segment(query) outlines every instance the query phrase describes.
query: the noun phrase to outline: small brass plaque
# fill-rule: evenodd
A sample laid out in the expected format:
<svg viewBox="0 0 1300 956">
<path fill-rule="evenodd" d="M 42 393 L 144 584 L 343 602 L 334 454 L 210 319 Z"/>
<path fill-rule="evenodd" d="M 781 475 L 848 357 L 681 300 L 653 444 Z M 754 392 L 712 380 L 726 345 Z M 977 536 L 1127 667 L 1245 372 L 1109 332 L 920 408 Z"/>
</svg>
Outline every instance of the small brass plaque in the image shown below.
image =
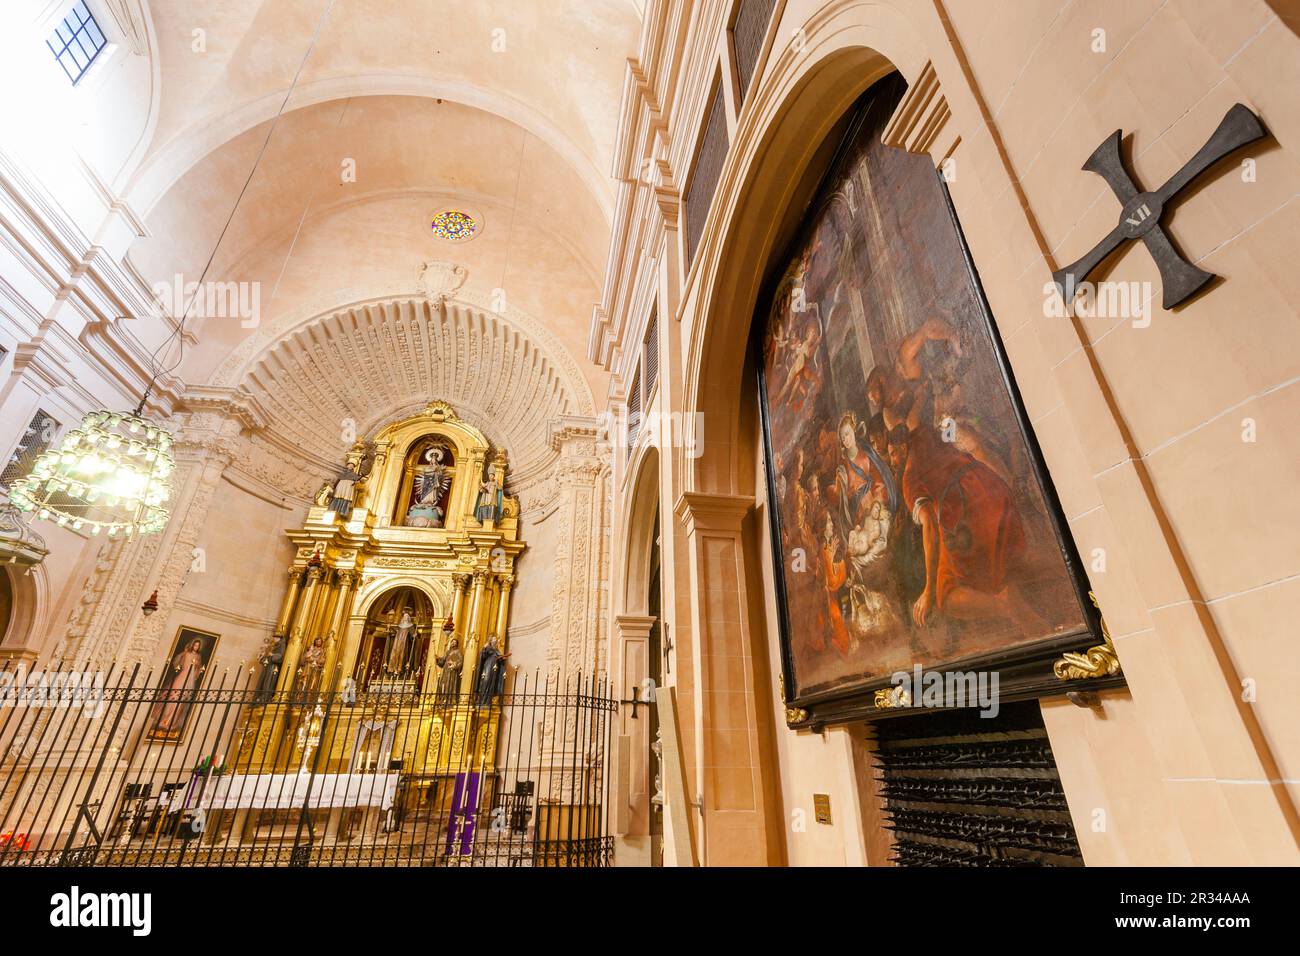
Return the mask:
<svg viewBox="0 0 1300 956">
<path fill-rule="evenodd" d="M 813 796 L 815 819 L 817 823 L 822 824 L 831 825 L 832 821 L 830 799 L 829 794 L 815 793 Z"/>
</svg>

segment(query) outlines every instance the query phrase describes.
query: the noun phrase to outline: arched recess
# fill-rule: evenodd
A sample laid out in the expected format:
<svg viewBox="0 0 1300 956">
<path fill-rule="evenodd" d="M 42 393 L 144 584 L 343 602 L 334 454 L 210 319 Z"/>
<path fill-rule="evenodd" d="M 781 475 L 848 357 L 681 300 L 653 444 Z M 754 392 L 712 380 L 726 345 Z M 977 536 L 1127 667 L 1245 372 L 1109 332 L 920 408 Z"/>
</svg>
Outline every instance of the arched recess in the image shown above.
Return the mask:
<svg viewBox="0 0 1300 956">
<path fill-rule="evenodd" d="M 711 434 L 687 478 L 689 490 L 727 494 L 751 493 L 755 462 L 749 448 L 742 449 L 754 414 L 755 386 L 745 375 L 746 349 L 756 304 L 773 259 L 789 241 L 835 149 L 834 131 L 858 97 L 877 80 L 897 68 L 910 79 L 919 74 L 928 58 L 911 22 L 890 4 L 851 2 L 827 6 L 808 22 L 802 53 L 787 45 L 761 85 L 751 92 L 753 103 L 744 114 L 715 199 L 719 213 L 707 226 L 690 280 L 698 300 L 691 328 L 685 379 L 687 410 L 704 414 Z"/>
<path fill-rule="evenodd" d="M 34 657 L 44 649 L 40 646 L 48 633 L 49 601 L 48 578 L 43 564 L 24 569 L 17 565 L 0 566 L 0 573 L 6 576 L 12 601 L 7 622 L 0 621 L 0 650 L 5 652 L 0 659 L 16 652 L 24 656 Z"/>
<path fill-rule="evenodd" d="M 654 544 L 659 534 L 660 483 L 659 478 L 660 457 L 658 448 L 648 444 L 643 446 L 632 463 L 633 477 L 624 533 L 625 548 L 624 552 L 625 568 L 622 601 L 622 613 L 647 616 L 660 613 L 648 606 Z"/>
<path fill-rule="evenodd" d="M 388 576 L 368 582 L 364 582 L 358 592 L 350 617 L 353 622 L 364 622 L 374 603 L 386 593 L 401 587 L 411 587 L 423 593 L 430 601 L 436 615 L 447 616 L 451 606 L 450 585 L 440 589 L 437 585 L 443 579 L 429 579 L 414 575 Z"/>
<path fill-rule="evenodd" d="M 619 531 L 624 574 L 621 592 L 616 598 L 615 633 L 613 654 L 616 687 L 633 689 L 641 697 L 647 679 L 657 686 L 664 683 L 659 569 L 660 507 L 660 450 L 649 442 L 639 446 L 628 464 L 629 480 L 624 522 Z M 661 859 L 662 817 L 653 812 L 650 802 L 655 775 L 660 769 L 650 746 L 659 732 L 658 713 L 652 707 L 647 718 L 629 726 L 617 744 L 626 751 L 627 774 L 618 779 L 615 796 L 620 837 L 619 850 L 630 865 L 658 865 Z"/>
</svg>

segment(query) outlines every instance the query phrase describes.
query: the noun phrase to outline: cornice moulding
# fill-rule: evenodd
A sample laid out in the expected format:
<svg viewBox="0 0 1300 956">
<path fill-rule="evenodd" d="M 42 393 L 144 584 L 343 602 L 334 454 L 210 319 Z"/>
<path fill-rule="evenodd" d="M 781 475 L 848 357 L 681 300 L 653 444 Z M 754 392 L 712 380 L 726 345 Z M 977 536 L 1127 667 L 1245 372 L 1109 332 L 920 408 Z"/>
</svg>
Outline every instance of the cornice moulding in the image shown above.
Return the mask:
<svg viewBox="0 0 1300 956">
<path fill-rule="evenodd" d="M 688 534 L 698 531 L 738 532 L 744 518 L 754 506 L 755 500 L 753 496 L 688 491 L 681 494 L 674 506 L 674 512 L 685 525 Z"/>
<path fill-rule="evenodd" d="M 952 115 L 932 62 L 927 62 L 916 80 L 910 84 L 881 137 L 884 144 L 897 147 L 913 153 L 929 153 Z"/>
<path fill-rule="evenodd" d="M 176 410 L 190 412 L 207 411 L 238 419 L 243 427 L 249 429 L 261 429 L 266 426 L 267 416 L 259 401 L 241 389 L 202 385 L 186 386 Z"/>
</svg>

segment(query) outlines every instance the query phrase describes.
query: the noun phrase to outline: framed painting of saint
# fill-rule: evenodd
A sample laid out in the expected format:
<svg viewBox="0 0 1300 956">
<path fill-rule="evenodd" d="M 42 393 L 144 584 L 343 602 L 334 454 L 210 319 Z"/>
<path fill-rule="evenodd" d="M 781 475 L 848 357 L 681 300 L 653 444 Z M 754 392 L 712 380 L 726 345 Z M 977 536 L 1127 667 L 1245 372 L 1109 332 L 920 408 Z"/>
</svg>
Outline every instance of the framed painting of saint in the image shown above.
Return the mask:
<svg viewBox="0 0 1300 956">
<path fill-rule="evenodd" d="M 218 634 L 182 626 L 178 630 L 170 654 L 156 683 L 157 697 L 148 714 L 145 739 L 152 742 L 178 743 L 182 740 L 199 691 L 204 683 L 219 640 Z"/>
<path fill-rule="evenodd" d="M 1003 700 L 1069 689 L 1052 675 L 1051 661 L 1062 653 L 1101 643 L 1087 587 L 945 190 L 930 158 L 882 144 L 881 135 L 906 87 L 896 73 L 866 91 L 788 253 L 778 261 L 757 310 L 754 341 L 759 378 L 787 704 L 815 724 L 878 715 L 875 691 L 891 686 L 894 673 L 924 670 L 998 670 Z"/>
</svg>

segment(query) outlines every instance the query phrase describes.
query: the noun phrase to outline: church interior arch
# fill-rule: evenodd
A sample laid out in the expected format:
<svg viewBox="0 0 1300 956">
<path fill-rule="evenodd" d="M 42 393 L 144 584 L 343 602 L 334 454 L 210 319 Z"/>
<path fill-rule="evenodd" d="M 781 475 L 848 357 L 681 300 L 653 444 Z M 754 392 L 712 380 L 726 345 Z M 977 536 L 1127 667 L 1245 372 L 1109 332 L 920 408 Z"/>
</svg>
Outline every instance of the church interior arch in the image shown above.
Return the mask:
<svg viewBox="0 0 1300 956">
<path fill-rule="evenodd" d="M 438 831 L 437 860 L 479 865 L 471 816 L 499 813 L 498 842 L 512 865 L 552 865 L 551 841 L 590 860 L 645 865 L 889 865 L 944 856 L 899 834 L 923 815 L 890 804 L 890 756 L 933 734 L 967 741 L 988 725 L 1035 749 L 1059 862 L 1105 865 L 1293 864 L 1299 831 L 1300 719 L 1291 633 L 1300 569 L 1294 544 L 1298 354 L 1295 346 L 1298 20 L 1277 0 L 1082 5 L 1064 0 L 807 0 L 470 2 L 459 0 L 13 0 L 0 11 L 0 69 L 15 97 L 0 141 L 0 448 L 30 472 L 38 459 L 93 468 L 62 446 L 92 414 L 138 409 L 175 440 L 163 530 L 109 537 L 1 502 L 0 668 L 40 663 L 155 676 L 160 727 L 133 727 L 106 749 L 69 758 L 92 786 L 46 802 L 37 845 L 102 849 L 135 841 L 124 783 L 130 760 L 151 760 L 148 783 L 201 800 L 199 778 L 240 775 L 282 743 L 275 773 L 313 775 L 311 759 L 393 790 L 372 807 L 323 807 L 299 818 L 337 845 L 387 846 L 409 805 Z M 959 240 L 949 268 L 972 278 L 1033 475 L 976 455 L 936 496 L 905 476 L 917 423 L 884 421 L 932 383 L 894 404 L 836 395 L 837 420 L 777 458 L 764 401 L 763 311 L 821 206 L 865 94 L 895 74 L 906 82 L 871 142 L 937 177 Z M 995 558 L 959 569 L 972 522 L 926 509 L 984 466 L 1015 493 L 1038 481 L 1050 539 L 1070 567 L 1081 620 L 1049 625 L 1039 684 L 1008 694 L 1005 724 L 909 721 L 902 696 L 838 671 L 810 691 L 795 682 L 786 578 L 812 569 L 796 626 L 824 631 L 825 661 L 857 661 L 872 601 L 868 548 L 906 541 L 910 592 L 897 587 L 909 665 L 1016 609 L 1014 637 L 961 669 L 1021 680 L 1030 666 L 1014 653 L 1037 612 Z M 1169 311 L 1160 307 L 1170 262 L 1114 224 L 1128 188 L 1087 158 L 1120 129 L 1119 163 L 1135 191 L 1173 184 L 1220 124 L 1248 139 L 1152 214 L 1187 271 L 1217 277 Z M 817 343 L 785 339 L 793 381 L 853 356 L 917 382 L 897 336 L 899 313 L 844 283 L 819 304 L 847 333 L 824 368 L 801 366 Z M 1117 316 L 1057 305 L 1055 274 L 1119 233 L 1124 240 L 1091 278 L 1132 296 Z M 196 688 L 226 678 L 247 689 L 266 724 L 209 747 Z M 545 695 L 586 682 L 589 723 L 492 710 L 522 686 Z M 276 822 L 223 822 L 235 843 L 284 848 L 274 865 L 301 863 L 304 844 L 279 807 Z M 62 60 L 53 30 L 84 7 L 106 41 L 97 60 Z M 0 794 L 0 834 L 11 802 L 58 791 L 19 748 L 0 773 L 26 782 Z M 854 200 L 841 191 L 825 241 L 846 247 L 822 276 L 853 272 Z M 338 750 L 322 731 L 354 692 L 371 727 Z M 922 190 L 896 188 L 882 230 L 902 238 Z M 921 245 L 898 241 L 881 260 L 913 263 L 895 289 L 926 281 Z M 545 743 L 491 782 L 484 768 L 529 733 Z M 962 342 L 938 328 L 938 305 L 924 361 Z M 412 740 L 399 742 L 386 709 L 406 707 Z"/>
</svg>

